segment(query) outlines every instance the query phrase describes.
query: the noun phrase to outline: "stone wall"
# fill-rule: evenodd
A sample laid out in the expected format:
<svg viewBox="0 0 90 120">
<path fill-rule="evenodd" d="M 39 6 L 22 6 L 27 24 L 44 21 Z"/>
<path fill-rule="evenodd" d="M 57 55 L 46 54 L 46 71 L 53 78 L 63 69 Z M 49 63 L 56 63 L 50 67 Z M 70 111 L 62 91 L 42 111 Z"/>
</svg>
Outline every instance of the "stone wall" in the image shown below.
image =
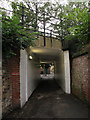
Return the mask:
<svg viewBox="0 0 90 120">
<path fill-rule="evenodd" d="M 89 80 L 89 54 L 88 53 L 83 55 L 82 55 L 75 58 L 73 58 L 72 63 L 72 93 L 82 100 L 83 101 L 89 104 L 90 106 L 89 93 L 90 93 L 89 88 L 89 83 L 90 85 Z"/>
<path fill-rule="evenodd" d="M 5 115 L 3 114 L 9 113 L 7 112 L 11 111 L 12 107 L 12 89 L 10 81 L 10 75 L 9 77 L 10 73 L 8 67 L 8 63 L 6 59 L 3 60 L 2 69 L 2 108 L 3 116 Z"/>
<path fill-rule="evenodd" d="M 60 49 L 61 47 L 61 41 L 56 38 L 52 38 L 52 45 L 51 42 L 50 37 L 46 36 L 46 46 L 45 47 L 48 48 L 56 48 Z M 43 36 L 39 36 L 38 40 L 37 40 L 34 42 L 37 47 L 44 47 L 44 43 L 44 39 Z"/>
</svg>

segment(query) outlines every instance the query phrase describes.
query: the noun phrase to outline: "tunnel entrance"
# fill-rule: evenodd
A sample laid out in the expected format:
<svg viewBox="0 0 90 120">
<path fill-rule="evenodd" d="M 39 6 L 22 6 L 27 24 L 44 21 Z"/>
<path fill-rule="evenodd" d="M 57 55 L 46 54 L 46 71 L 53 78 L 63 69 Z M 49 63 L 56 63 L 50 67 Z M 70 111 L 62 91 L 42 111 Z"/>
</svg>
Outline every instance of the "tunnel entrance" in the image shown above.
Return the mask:
<svg viewBox="0 0 90 120">
<path fill-rule="evenodd" d="M 70 94 L 70 72 L 69 59 L 69 55 L 68 51 L 62 51 L 61 49 L 51 48 L 46 48 L 34 47 L 30 47 L 26 50 L 21 50 L 20 63 L 20 99 L 21 107 L 26 103 L 33 92 L 38 86 L 41 81 L 46 79 L 46 81 L 50 80 L 50 76 L 52 81 L 53 80 L 55 81 L 62 90 L 66 93 Z M 50 72 L 50 68 L 53 68 L 53 72 L 52 69 Z M 47 66 L 46 68 L 44 67 Z M 39 74 L 42 73 L 44 74 Z M 41 70 L 42 68 L 42 72 Z M 46 82 L 45 83 L 46 85 Z"/>
</svg>

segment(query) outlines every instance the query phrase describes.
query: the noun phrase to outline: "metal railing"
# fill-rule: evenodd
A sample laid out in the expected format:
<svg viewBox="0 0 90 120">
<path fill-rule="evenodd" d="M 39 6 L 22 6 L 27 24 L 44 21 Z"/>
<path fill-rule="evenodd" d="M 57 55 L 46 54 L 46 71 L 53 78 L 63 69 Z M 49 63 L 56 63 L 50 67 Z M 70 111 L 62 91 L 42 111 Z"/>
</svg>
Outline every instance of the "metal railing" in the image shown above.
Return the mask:
<svg viewBox="0 0 90 120">
<path fill-rule="evenodd" d="M 21 23 L 20 24 L 24 25 L 24 21 L 25 17 L 27 17 L 24 12 L 25 10 L 26 9 L 32 12 L 33 12 L 36 17 L 35 16 L 36 25 L 33 29 L 33 31 L 39 32 L 39 35 L 43 35 L 44 39 L 44 46 L 46 46 L 46 34 L 50 37 L 51 43 L 52 45 L 52 37 L 54 37 L 58 39 L 61 39 L 61 43 L 62 41 L 63 43 L 62 38 L 63 37 L 58 34 L 58 31 L 51 30 L 47 28 L 46 27 L 46 23 L 45 16 L 46 16 L 48 15 L 44 12 L 41 17 L 42 17 L 43 20 L 39 20 L 38 18 L 38 14 L 40 13 L 38 10 L 37 3 L 36 6 L 36 10 L 33 10 L 24 6 L 16 5 L 22 8 L 22 13 L 18 13 L 14 11 L 8 10 L 4 8 L 2 8 L 0 7 L 1 10 L 4 10 L 10 13 L 10 12 L 15 14 L 19 14 L 17 15 L 21 16 Z M 38 21 L 42 21 L 43 23 L 43 27 L 42 27 L 38 25 Z M 53 16 L 49 16 L 51 18 L 56 19 L 58 19 Z M 48 24 L 52 24 L 54 23 L 48 22 Z M 34 26 L 30 25 L 28 26 L 32 27 Z M 38 29 L 43 29 L 41 31 Z M 46 32 L 46 30 L 48 31 L 50 32 Z"/>
</svg>

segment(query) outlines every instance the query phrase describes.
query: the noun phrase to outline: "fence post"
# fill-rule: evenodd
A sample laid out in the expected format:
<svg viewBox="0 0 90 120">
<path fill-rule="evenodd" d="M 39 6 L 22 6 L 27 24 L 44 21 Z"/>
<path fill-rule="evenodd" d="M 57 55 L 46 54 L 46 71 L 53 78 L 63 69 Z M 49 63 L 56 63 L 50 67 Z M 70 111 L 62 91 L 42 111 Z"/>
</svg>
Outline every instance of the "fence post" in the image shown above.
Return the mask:
<svg viewBox="0 0 90 120">
<path fill-rule="evenodd" d="M 43 13 L 43 20 L 44 32 L 44 46 L 46 46 L 46 42 L 45 33 L 45 13 Z"/>
<path fill-rule="evenodd" d="M 38 28 L 37 23 L 37 17 L 38 13 L 37 4 L 36 2 L 36 32 L 37 30 L 37 26 Z"/>
<path fill-rule="evenodd" d="M 50 35 L 51 45 L 51 49 L 52 47 L 52 31 L 51 29 Z"/>
<path fill-rule="evenodd" d="M 22 6 L 22 26 L 24 23 L 24 6 Z"/>
</svg>

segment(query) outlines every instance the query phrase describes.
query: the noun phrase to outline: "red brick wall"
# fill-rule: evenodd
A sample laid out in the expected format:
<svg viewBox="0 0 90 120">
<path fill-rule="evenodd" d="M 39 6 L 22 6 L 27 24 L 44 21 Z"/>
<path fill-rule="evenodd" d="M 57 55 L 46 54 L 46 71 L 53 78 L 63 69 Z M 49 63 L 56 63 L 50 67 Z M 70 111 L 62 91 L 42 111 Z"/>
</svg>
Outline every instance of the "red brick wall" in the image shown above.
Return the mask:
<svg viewBox="0 0 90 120">
<path fill-rule="evenodd" d="M 2 107 L 3 117 L 8 114 L 8 113 L 12 111 L 12 109 L 19 107 L 20 107 L 20 71 L 19 73 L 20 69 L 20 56 L 19 54 L 16 56 L 14 56 L 8 59 L 4 58 L 3 57 L 2 66 Z"/>
<path fill-rule="evenodd" d="M 82 100 L 82 101 L 86 102 L 90 104 L 89 95 L 89 93 L 90 91 L 87 90 L 90 90 L 89 88 L 89 81 L 88 83 L 89 79 L 89 54 L 88 54 L 81 56 L 77 57 L 72 60 L 72 93 Z"/>
<path fill-rule="evenodd" d="M 20 106 L 20 58 L 18 54 L 17 56 L 13 56 L 12 58 L 8 60 L 9 69 L 10 73 L 10 79 L 12 87 L 12 104 L 13 108 L 16 108 Z"/>
</svg>

